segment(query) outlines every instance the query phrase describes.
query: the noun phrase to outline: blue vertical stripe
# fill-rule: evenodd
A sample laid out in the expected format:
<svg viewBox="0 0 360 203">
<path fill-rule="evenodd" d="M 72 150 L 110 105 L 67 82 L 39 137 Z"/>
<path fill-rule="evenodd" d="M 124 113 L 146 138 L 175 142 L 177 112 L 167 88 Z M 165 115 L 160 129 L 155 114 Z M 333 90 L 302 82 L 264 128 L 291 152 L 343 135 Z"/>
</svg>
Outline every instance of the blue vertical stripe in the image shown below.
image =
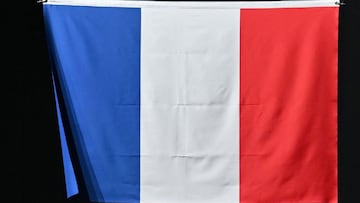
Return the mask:
<svg viewBox="0 0 360 203">
<path fill-rule="evenodd" d="M 73 135 L 90 200 L 101 202 L 119 202 L 134 203 L 140 201 L 140 31 L 141 11 L 137 8 L 116 8 L 50 5 L 44 5 L 45 20 L 48 31 L 48 38 L 50 46 L 50 51 L 55 61 L 56 69 L 58 75 L 70 121 Z"/>
</svg>

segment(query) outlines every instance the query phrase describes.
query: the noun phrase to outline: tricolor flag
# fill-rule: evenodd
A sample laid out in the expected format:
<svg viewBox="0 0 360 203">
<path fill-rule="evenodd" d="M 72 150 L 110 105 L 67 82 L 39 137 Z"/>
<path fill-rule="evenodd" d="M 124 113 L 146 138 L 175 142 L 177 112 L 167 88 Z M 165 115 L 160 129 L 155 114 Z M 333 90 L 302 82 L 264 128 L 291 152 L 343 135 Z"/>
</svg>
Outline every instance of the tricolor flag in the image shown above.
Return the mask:
<svg viewBox="0 0 360 203">
<path fill-rule="evenodd" d="M 44 6 L 44 14 L 56 88 L 60 131 L 62 143 L 68 197 L 84 190 L 92 202 L 147 203 L 337 203 L 337 117 L 338 7 L 334 1 L 237 2 L 169 2 L 102 0 L 49 0 Z M 84 183 L 80 189 L 79 181 Z"/>
</svg>

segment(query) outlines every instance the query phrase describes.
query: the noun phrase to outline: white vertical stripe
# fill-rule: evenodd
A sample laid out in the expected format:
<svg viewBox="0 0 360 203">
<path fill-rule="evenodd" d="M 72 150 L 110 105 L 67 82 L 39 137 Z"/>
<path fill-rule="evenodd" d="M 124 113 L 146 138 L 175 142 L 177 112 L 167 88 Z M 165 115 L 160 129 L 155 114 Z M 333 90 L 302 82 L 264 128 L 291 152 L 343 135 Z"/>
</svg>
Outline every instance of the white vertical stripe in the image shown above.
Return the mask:
<svg viewBox="0 0 360 203">
<path fill-rule="evenodd" d="M 239 9 L 190 9 L 168 8 L 143 8 L 141 22 L 142 26 L 141 49 L 141 179 L 141 202 L 146 203 L 239 203 L 239 39 L 240 13 Z"/>
</svg>

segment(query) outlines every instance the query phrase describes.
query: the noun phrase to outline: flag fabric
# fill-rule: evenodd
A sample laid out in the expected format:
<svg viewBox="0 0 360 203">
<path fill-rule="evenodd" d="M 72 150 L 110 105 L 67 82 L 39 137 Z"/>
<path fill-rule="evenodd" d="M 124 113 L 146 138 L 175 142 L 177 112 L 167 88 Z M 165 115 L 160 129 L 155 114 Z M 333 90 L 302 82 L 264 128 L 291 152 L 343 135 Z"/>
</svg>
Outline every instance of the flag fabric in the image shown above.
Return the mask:
<svg viewBox="0 0 360 203">
<path fill-rule="evenodd" d="M 51 0 L 43 5 L 50 54 L 53 64 L 57 96 L 63 100 L 63 112 L 58 111 L 68 196 L 76 195 L 80 190 L 78 183 L 80 174 L 90 200 L 95 202 L 150 203 L 337 203 L 337 119 L 338 7 L 334 1 L 240 2 L 171 2 L 100 0 Z M 79 161 L 80 171 L 75 173 L 72 165 L 75 159 Z M 65 118 L 71 131 L 63 130 Z M 68 150 L 69 139 L 73 141 L 74 149 Z"/>
</svg>

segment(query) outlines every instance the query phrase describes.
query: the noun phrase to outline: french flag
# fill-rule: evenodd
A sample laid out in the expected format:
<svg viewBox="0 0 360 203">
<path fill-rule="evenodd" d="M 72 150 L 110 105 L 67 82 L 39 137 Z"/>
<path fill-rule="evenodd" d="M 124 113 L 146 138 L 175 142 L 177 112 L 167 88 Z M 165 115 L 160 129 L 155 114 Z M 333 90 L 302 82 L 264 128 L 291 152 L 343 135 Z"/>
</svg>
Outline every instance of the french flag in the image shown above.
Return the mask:
<svg viewBox="0 0 360 203">
<path fill-rule="evenodd" d="M 92 202 L 152 203 L 337 203 L 337 105 L 338 51 L 338 17 L 339 7 L 332 1 L 238 2 L 170 2 L 101 0 L 50 0 L 43 5 L 50 55 L 52 61 L 67 191 L 69 197 L 83 191 Z"/>
</svg>

